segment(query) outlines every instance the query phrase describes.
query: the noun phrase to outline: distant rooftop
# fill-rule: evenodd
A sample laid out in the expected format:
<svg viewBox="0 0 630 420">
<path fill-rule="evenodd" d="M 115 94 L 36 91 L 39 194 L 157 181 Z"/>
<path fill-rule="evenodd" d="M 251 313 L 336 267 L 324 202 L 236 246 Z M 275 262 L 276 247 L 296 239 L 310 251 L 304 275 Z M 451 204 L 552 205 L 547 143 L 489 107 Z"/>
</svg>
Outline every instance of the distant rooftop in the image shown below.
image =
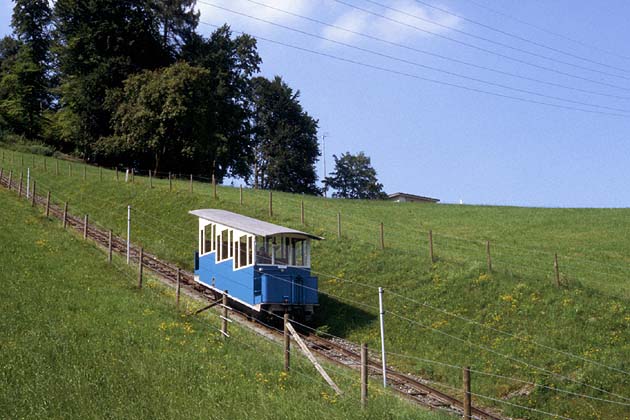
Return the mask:
<svg viewBox="0 0 630 420">
<path fill-rule="evenodd" d="M 402 202 L 419 202 L 436 203 L 440 201 L 439 199 L 422 196 L 407 193 L 399 192 L 387 195 L 391 201 Z"/>
<path fill-rule="evenodd" d="M 288 234 L 304 236 L 310 238 L 319 240 L 324 239 L 318 236 L 293 229 L 274 224 L 239 214 L 224 210 L 216 209 L 200 209 L 189 211 L 189 213 L 203 219 L 222 225 L 236 229 L 250 234 L 265 237 L 284 234 Z"/>
</svg>

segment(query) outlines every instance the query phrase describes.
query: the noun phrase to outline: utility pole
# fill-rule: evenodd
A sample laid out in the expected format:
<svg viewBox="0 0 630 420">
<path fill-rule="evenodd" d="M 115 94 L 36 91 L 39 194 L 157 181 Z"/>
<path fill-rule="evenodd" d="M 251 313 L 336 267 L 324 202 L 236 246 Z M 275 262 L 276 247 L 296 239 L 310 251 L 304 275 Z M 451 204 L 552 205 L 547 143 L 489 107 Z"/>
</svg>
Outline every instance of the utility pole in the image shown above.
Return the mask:
<svg viewBox="0 0 630 420">
<path fill-rule="evenodd" d="M 326 152 L 325 143 L 326 137 L 329 137 L 329 133 L 324 133 L 322 136 L 322 147 L 323 167 L 323 178 L 324 180 L 327 175 L 326 164 Z M 324 186 L 324 197 L 328 196 L 327 195 L 327 186 L 325 182 L 323 182 Z"/>
</svg>

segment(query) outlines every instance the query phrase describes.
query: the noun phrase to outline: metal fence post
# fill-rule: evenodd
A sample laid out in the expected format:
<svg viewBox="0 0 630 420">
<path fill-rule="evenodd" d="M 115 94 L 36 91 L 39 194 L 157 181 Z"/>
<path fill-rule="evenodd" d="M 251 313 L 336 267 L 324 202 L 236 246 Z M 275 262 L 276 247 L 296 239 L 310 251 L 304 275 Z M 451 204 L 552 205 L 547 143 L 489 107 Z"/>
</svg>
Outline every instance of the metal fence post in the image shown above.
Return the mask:
<svg viewBox="0 0 630 420">
<path fill-rule="evenodd" d="M 384 319 L 383 296 L 383 288 L 379 287 L 378 291 L 379 293 L 379 306 L 380 328 L 381 344 L 382 362 L 382 366 L 383 386 L 387 388 L 386 363 L 385 343 L 384 324 Z"/>
<path fill-rule="evenodd" d="M 127 210 L 127 236 L 126 247 L 127 245 L 126 252 L 126 260 L 128 265 L 130 262 L 130 240 L 131 224 L 130 226 L 131 218 L 131 207 L 132 206 L 128 205 Z"/>
</svg>

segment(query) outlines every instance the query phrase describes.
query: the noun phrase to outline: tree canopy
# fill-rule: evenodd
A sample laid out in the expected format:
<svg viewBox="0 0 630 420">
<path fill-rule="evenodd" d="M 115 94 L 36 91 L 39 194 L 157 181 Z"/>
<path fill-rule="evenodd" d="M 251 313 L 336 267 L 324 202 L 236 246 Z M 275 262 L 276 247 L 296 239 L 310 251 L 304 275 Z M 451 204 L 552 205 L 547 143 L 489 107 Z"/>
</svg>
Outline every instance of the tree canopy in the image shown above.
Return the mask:
<svg viewBox="0 0 630 420">
<path fill-rule="evenodd" d="M 377 174 L 371 163 L 371 159 L 362 152 L 354 155 L 349 152 L 342 154 L 339 158 L 334 154 L 335 168 L 330 177 L 326 177 L 325 184 L 335 190 L 333 197 L 357 199 L 385 199 L 386 195 L 383 190 L 383 185 L 377 181 Z"/>
</svg>

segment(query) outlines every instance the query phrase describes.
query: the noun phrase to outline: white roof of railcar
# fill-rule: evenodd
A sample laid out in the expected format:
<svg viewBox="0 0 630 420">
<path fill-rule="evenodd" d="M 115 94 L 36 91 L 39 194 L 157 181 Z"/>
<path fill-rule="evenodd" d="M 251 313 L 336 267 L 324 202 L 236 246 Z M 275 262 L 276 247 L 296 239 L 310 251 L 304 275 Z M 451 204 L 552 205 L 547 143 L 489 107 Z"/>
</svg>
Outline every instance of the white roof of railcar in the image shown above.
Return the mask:
<svg viewBox="0 0 630 420">
<path fill-rule="evenodd" d="M 200 209 L 189 211 L 189 213 L 203 219 L 251 234 L 264 237 L 285 234 L 297 235 L 319 240 L 323 239 L 322 237 L 285 227 L 263 221 L 239 214 L 224 210 L 216 209 Z"/>
</svg>

